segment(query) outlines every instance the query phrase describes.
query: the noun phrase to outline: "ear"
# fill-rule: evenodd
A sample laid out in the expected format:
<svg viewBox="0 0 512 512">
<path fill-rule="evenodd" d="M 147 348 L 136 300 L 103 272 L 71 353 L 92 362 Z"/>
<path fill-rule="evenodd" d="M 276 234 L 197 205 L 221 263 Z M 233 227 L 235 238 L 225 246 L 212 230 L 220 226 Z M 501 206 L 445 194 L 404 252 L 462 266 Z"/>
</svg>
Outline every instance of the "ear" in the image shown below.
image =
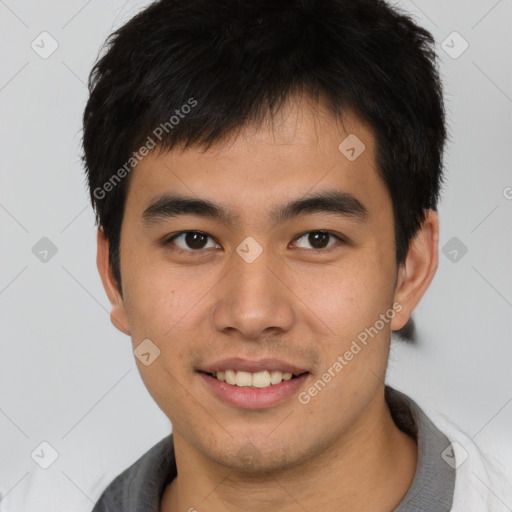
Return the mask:
<svg viewBox="0 0 512 512">
<path fill-rule="evenodd" d="M 438 261 L 439 221 L 437 214 L 429 208 L 425 219 L 413 240 L 411 241 L 405 262 L 400 265 L 394 301 L 402 306 L 391 322 L 391 330 L 398 330 L 405 326 L 415 308 L 423 296 L 431 282 L 437 269 Z"/>
<path fill-rule="evenodd" d="M 111 305 L 111 311 L 110 316 L 112 324 L 123 333 L 130 335 L 130 331 L 128 317 L 118 285 L 113 275 L 109 260 L 109 243 L 100 225 L 97 232 L 97 267 L 105 290 Z"/>
</svg>

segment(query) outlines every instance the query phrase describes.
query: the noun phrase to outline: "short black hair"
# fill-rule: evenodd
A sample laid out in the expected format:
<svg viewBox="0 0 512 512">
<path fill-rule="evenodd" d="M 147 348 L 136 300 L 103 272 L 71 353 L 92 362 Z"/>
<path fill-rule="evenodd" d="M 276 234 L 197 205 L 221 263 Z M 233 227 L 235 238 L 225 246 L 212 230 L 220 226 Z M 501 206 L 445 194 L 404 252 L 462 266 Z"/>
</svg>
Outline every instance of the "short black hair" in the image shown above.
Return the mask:
<svg viewBox="0 0 512 512">
<path fill-rule="evenodd" d="M 83 116 L 83 159 L 97 224 L 102 227 L 110 245 L 110 265 L 121 290 L 119 247 L 124 206 L 130 171 L 137 162 L 144 147 L 170 151 L 175 147 L 207 147 L 250 123 L 259 123 L 276 112 L 293 93 L 305 93 L 317 100 L 321 97 L 332 114 L 341 118 L 349 108 L 371 126 L 376 140 L 378 170 L 389 191 L 393 205 L 397 264 L 404 261 L 411 241 L 425 218 L 426 209 L 436 209 L 442 180 L 442 157 L 446 134 L 444 105 L 433 36 L 407 15 L 379 0 L 160 0 L 151 4 L 109 36 L 89 76 L 89 97 Z"/>
</svg>

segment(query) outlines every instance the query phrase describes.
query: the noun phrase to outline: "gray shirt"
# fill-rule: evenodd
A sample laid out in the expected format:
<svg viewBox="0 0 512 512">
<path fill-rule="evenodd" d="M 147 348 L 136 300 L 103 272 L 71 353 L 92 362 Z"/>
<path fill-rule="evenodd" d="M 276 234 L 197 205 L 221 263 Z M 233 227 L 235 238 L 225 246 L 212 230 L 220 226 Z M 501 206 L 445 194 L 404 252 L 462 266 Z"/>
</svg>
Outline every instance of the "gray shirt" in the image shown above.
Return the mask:
<svg viewBox="0 0 512 512">
<path fill-rule="evenodd" d="M 450 445 L 450 441 L 430 420 L 414 401 L 402 393 L 387 386 L 385 397 L 394 421 L 401 430 L 417 440 L 418 446 L 418 463 L 413 481 L 406 495 L 392 512 L 449 512 L 452 505 L 455 482 L 455 470 L 441 458 L 441 453 Z M 154 446 L 132 465 L 123 472 L 109 485 L 100 498 L 92 512 L 160 512 L 160 503 L 165 488 L 177 475 L 172 433 Z"/>
</svg>

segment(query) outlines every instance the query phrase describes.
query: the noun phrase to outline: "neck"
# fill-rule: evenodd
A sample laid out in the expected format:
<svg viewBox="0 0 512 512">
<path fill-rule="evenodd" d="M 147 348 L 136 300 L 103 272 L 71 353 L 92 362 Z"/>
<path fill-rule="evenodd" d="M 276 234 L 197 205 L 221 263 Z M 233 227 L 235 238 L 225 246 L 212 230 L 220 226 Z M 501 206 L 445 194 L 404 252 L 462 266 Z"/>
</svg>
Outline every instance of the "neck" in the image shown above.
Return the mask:
<svg viewBox="0 0 512 512">
<path fill-rule="evenodd" d="M 397 428 L 388 410 L 383 393 L 378 393 L 359 423 L 320 453 L 316 453 L 306 464 L 275 473 L 241 473 L 206 460 L 194 449 L 178 431 L 173 433 L 178 477 L 166 488 L 161 505 L 161 512 L 173 512 L 195 510 L 235 512 L 242 510 L 257 510 L 261 512 L 294 512 L 298 510 L 321 510 L 325 512 L 354 512 L 361 511 L 389 512 L 397 506 L 411 485 L 416 470 L 417 458 L 416 442 Z"/>
</svg>

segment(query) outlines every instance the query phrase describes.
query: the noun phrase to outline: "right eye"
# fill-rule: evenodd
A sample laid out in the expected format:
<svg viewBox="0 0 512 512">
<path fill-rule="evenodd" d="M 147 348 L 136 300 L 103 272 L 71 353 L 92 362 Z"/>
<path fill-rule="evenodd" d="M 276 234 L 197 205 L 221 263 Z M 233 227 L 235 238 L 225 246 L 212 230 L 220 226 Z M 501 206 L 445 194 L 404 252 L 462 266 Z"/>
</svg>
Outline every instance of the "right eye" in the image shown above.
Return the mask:
<svg viewBox="0 0 512 512">
<path fill-rule="evenodd" d="M 185 231 L 174 235 L 167 239 L 164 245 L 174 245 L 178 248 L 178 252 L 200 252 L 204 249 L 214 248 L 218 246 L 208 234 L 198 231 Z M 212 241 L 212 245 L 208 246 L 207 244 L 209 237 Z"/>
</svg>

